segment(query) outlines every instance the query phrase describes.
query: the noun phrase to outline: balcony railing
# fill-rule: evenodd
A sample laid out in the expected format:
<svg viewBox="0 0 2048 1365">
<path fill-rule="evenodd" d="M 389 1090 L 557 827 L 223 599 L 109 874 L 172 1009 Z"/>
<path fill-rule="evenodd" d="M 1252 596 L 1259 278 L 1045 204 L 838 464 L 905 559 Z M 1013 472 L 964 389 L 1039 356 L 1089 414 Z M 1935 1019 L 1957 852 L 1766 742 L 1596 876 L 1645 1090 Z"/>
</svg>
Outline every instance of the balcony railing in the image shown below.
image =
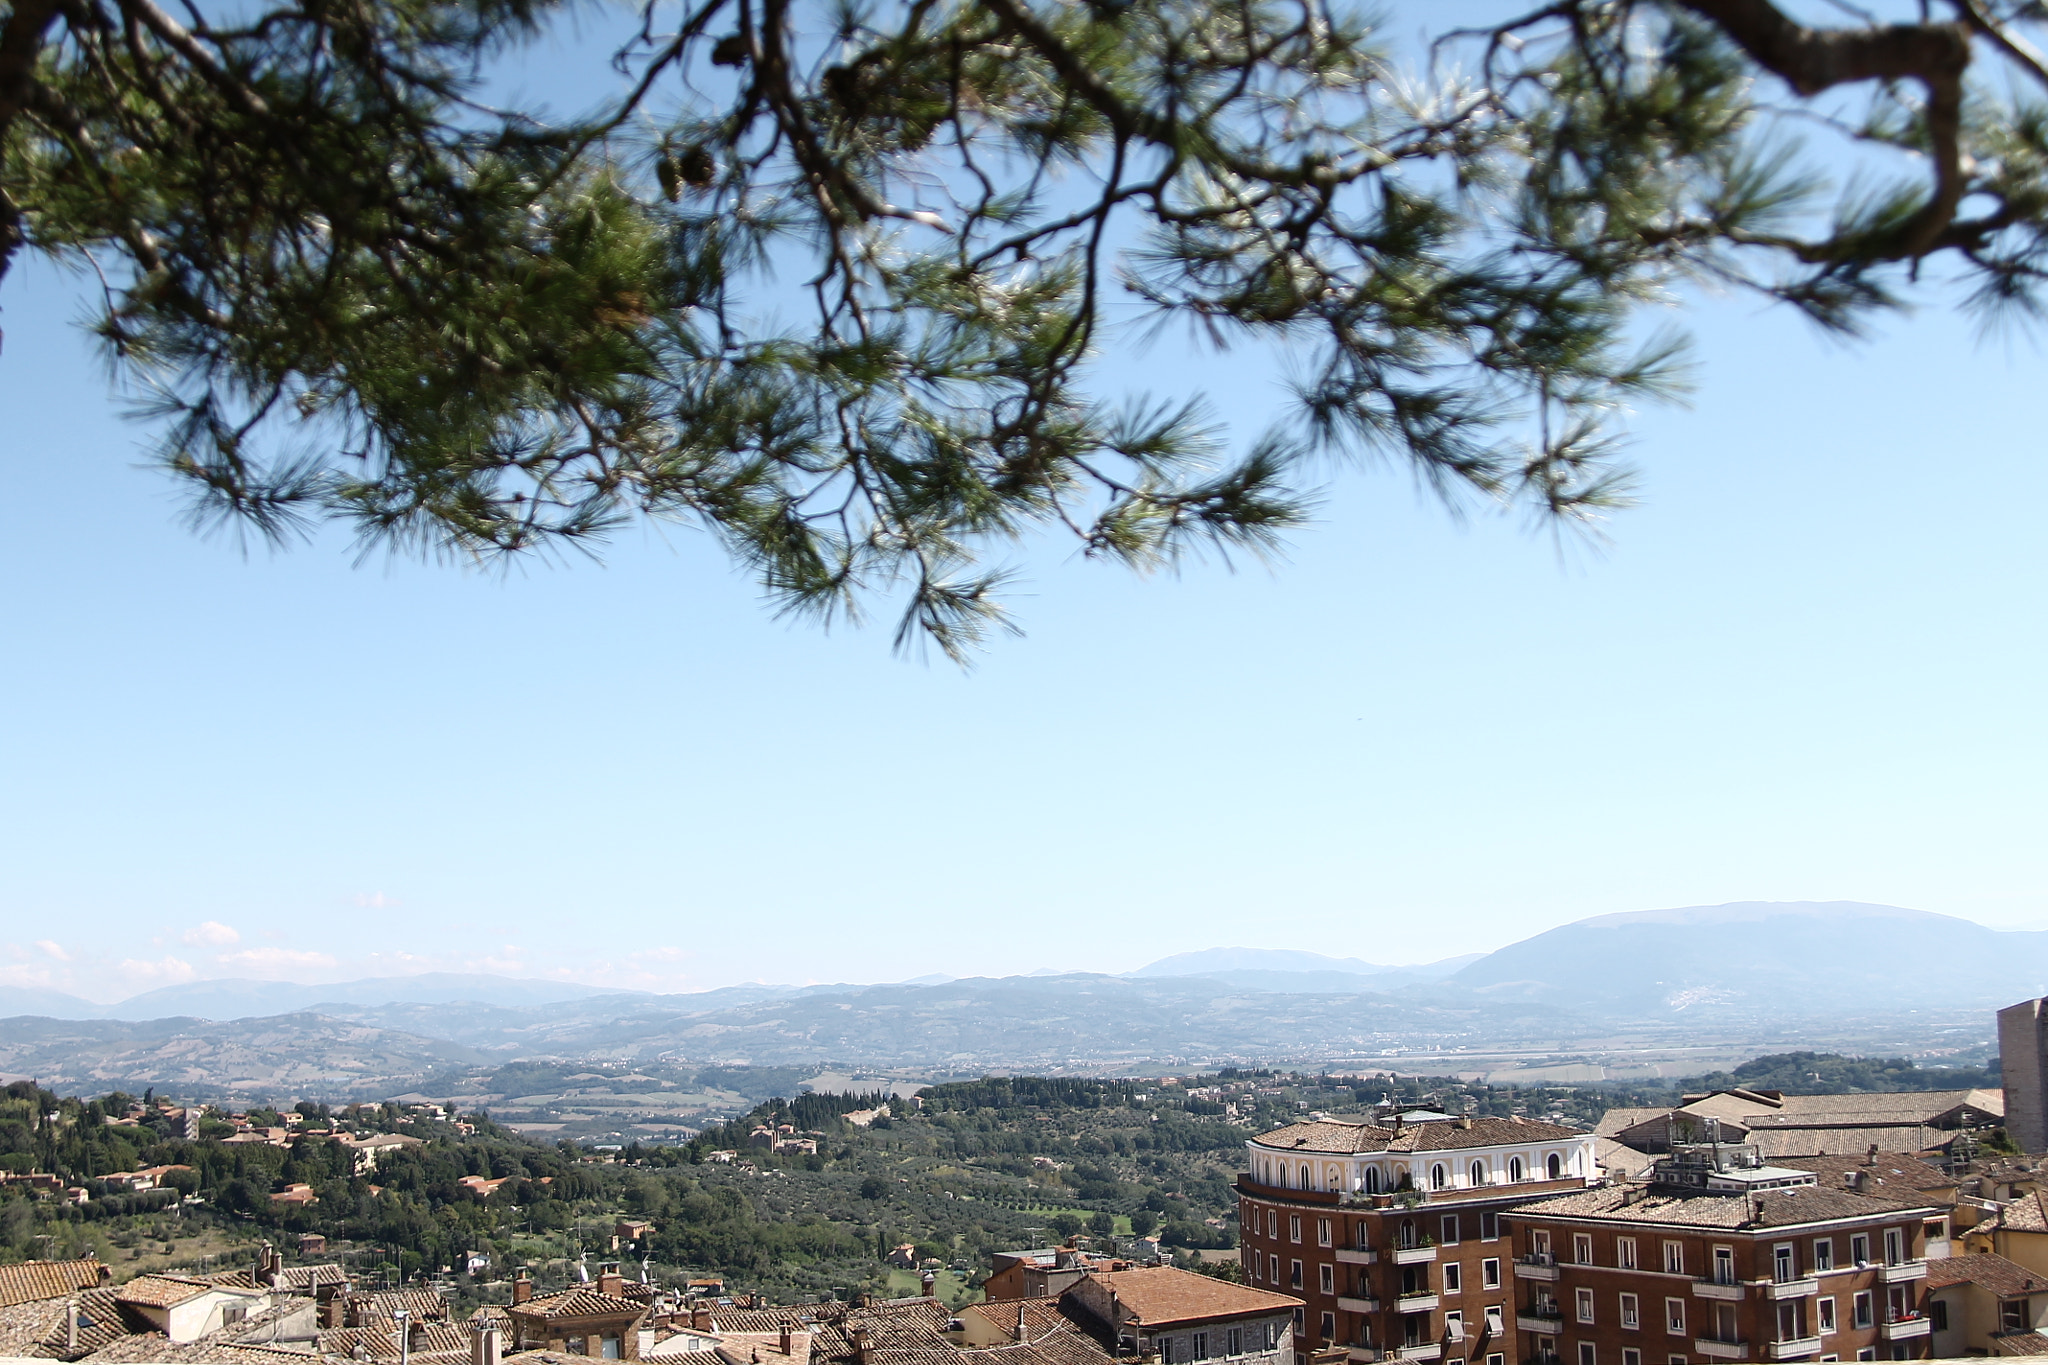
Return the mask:
<svg viewBox="0 0 2048 1365">
<path fill-rule="evenodd" d="M 1434 1244 L 1409 1246 L 1396 1246 L 1392 1248 L 1393 1263 L 1403 1265 L 1435 1262 L 1439 1251 Z"/>
<path fill-rule="evenodd" d="M 1395 1301 L 1395 1308 L 1397 1312 L 1405 1314 L 1433 1311 L 1438 1307 L 1439 1297 L 1436 1291 L 1415 1291 L 1400 1294 Z"/>
<path fill-rule="evenodd" d="M 1335 1250 L 1335 1258 L 1338 1263 L 1353 1265 L 1376 1265 L 1380 1259 L 1377 1249 L 1341 1247 Z"/>
<path fill-rule="evenodd" d="M 1882 1265 L 1878 1268 L 1880 1281 L 1888 1284 L 1923 1280 L 1927 1273 L 1926 1261 L 1922 1260 L 1912 1260 Z"/>
<path fill-rule="evenodd" d="M 1817 1294 L 1819 1290 L 1819 1281 L 1811 1276 L 1766 1282 L 1762 1287 L 1765 1298 L 1775 1300 L 1800 1298 Z"/>
<path fill-rule="evenodd" d="M 1704 1278 L 1693 1281 L 1692 1291 L 1695 1296 L 1717 1300 L 1739 1300 L 1745 1297 L 1746 1287 L 1738 1281 L 1715 1278 Z"/>
<path fill-rule="evenodd" d="M 1787 1360 L 1818 1354 L 1823 1346 L 1820 1337 L 1805 1338 L 1788 1338 L 1766 1343 L 1770 1360 Z"/>
<path fill-rule="evenodd" d="M 1918 1313 L 1896 1313 L 1888 1312 L 1882 1328 L 1882 1336 L 1889 1341 L 1898 1341 L 1928 1336 L 1931 1329 L 1929 1319 Z"/>
<path fill-rule="evenodd" d="M 1436 1341 L 1398 1347 L 1398 1358 L 1403 1361 L 1434 1361 L 1440 1359 L 1442 1352 L 1441 1344 Z"/>
<path fill-rule="evenodd" d="M 1554 1334 L 1561 1332 L 1563 1324 L 1562 1315 L 1553 1308 L 1539 1307 L 1518 1309 L 1516 1320 L 1518 1330 L 1537 1333 Z"/>
<path fill-rule="evenodd" d="M 1533 1253 L 1516 1257 L 1514 1263 L 1515 1278 L 1541 1282 L 1554 1282 L 1559 1278 L 1556 1257 L 1549 1253 Z"/>
<path fill-rule="evenodd" d="M 1710 1358 L 1741 1361 L 1748 1358 L 1750 1347 L 1747 1341 L 1705 1337 L 1695 1337 L 1694 1342 L 1696 1353 Z"/>
<path fill-rule="evenodd" d="M 1376 1314 L 1380 1309 L 1380 1302 L 1376 1297 L 1366 1296 L 1340 1296 L 1337 1300 L 1338 1310 L 1362 1314 Z"/>
</svg>

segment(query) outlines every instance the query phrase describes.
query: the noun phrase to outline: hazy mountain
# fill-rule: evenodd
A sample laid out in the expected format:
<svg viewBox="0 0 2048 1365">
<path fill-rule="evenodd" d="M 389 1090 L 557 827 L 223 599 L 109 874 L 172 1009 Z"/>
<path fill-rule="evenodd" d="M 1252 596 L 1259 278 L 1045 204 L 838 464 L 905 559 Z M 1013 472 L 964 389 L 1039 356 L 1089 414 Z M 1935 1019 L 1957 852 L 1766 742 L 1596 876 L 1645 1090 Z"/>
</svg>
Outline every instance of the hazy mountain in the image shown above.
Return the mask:
<svg viewBox="0 0 2048 1365">
<path fill-rule="evenodd" d="M 308 986 L 295 983 L 228 978 L 193 982 L 156 989 L 98 1009 L 88 1016 L 128 1020 L 187 1017 L 226 1020 L 263 1017 L 336 1005 L 376 1006 L 402 1002 L 440 1005 L 470 1003 L 499 1007 L 525 1007 L 598 997 L 642 994 L 578 984 L 476 974 L 430 973 L 412 976 L 368 978 L 350 982 Z"/>
<path fill-rule="evenodd" d="M 331 1097 L 337 1099 L 377 1099 L 409 1089 L 431 1073 L 487 1062 L 485 1054 L 458 1044 L 303 1014 L 226 1023 L 190 1019 L 162 1019 L 143 1022 L 17 1018 L 0 1021 L 0 1073 L 34 1077 L 46 1086 L 69 1093 L 101 1093 L 117 1089 L 137 1094 L 151 1086 L 173 1089 L 182 1096 L 204 1098 L 231 1094 L 251 1098 Z"/>
<path fill-rule="evenodd" d="M 1280 973 L 1345 974 L 1377 977 L 1404 976 L 1423 981 L 1449 975 L 1483 955 L 1471 954 L 1426 964 L 1402 965 L 1375 964 L 1356 958 L 1338 958 L 1308 951 L 1262 948 L 1226 947 L 1180 953 L 1155 961 L 1125 975 L 1135 978 L 1166 977 L 1244 973 Z"/>
<path fill-rule="evenodd" d="M 57 1019 L 84 1019 L 103 1016 L 108 1007 L 65 993 L 29 987 L 0 986 L 0 1017 L 15 1015 L 34 1015 Z"/>
<path fill-rule="evenodd" d="M 1743 902 L 1598 916 L 1555 928 L 1494 952 L 1456 972 L 1447 984 L 1485 999 L 1551 1002 L 1612 1017 L 1667 1019 L 1679 1013 L 1769 1018 L 1845 1009 L 1866 1010 L 1882 1002 L 1901 1012 L 1932 1007 L 1995 1007 L 2048 992 L 2048 932 L 1998 931 L 1955 917 L 1891 906 L 1849 902 Z M 1928 968 L 1939 965 L 1943 982 L 1938 1001 L 1927 997 Z"/>
</svg>

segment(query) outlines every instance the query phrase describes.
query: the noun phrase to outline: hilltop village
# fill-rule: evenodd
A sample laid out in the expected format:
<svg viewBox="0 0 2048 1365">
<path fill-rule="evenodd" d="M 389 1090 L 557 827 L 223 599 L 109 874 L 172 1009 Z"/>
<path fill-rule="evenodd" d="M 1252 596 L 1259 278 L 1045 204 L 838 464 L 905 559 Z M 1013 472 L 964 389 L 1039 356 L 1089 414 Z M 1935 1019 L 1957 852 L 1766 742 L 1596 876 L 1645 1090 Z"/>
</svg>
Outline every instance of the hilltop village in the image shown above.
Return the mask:
<svg viewBox="0 0 2048 1365">
<path fill-rule="evenodd" d="M 1542 1096 L 1511 1103 L 1479 1089 L 1252 1072 L 1114 1082 L 1009 1078 L 933 1087 L 913 1096 L 803 1095 L 668 1147 L 549 1148 L 432 1104 L 221 1112 L 145 1097 L 70 1102 L 17 1084 L 0 1110 L 0 1233 L 19 1260 L 0 1266 L 0 1356 L 130 1364 L 284 1365 L 288 1361 L 565 1365 L 569 1358 L 675 1360 L 690 1365 L 1095 1365 L 1099 1363 L 1686 1365 L 1712 1361 L 1874 1360 L 2048 1354 L 2048 1083 L 2040 1001 L 2001 1015 L 2004 1087 L 1815 1095 L 1737 1083 L 1606 1110 L 1588 1124 Z"/>
</svg>

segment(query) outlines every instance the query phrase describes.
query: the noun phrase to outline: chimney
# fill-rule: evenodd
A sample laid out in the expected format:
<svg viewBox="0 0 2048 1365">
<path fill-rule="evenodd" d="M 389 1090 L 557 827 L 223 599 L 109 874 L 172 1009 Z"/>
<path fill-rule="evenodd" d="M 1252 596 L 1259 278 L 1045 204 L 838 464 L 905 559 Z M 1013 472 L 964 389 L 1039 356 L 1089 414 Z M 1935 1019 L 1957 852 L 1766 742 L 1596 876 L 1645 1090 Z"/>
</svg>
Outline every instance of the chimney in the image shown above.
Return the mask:
<svg viewBox="0 0 2048 1365">
<path fill-rule="evenodd" d="M 1455 1127 L 1461 1130 L 1471 1130 L 1473 1126 L 1472 1120 L 1469 1115 L 1461 1115 L 1455 1121 Z"/>
<path fill-rule="evenodd" d="M 471 1365 L 501 1365 L 501 1349 L 496 1323 L 487 1320 L 477 1325 L 472 1337 Z"/>
<path fill-rule="evenodd" d="M 78 1346 L 79 1312 L 77 1299 L 73 1297 L 67 1301 L 66 1328 L 66 1338 L 67 1350 L 75 1352 Z"/>
<path fill-rule="evenodd" d="M 1878 1162 L 1878 1153 L 1879 1149 L 1877 1144 L 1873 1143 L 1869 1146 L 1865 1161 L 1865 1165 L 1875 1167 Z"/>
<path fill-rule="evenodd" d="M 921 1281 L 921 1296 L 927 1298 L 936 1298 L 936 1278 L 934 1273 L 928 1271 L 923 1274 Z"/>
<path fill-rule="evenodd" d="M 713 1329 L 712 1313 L 708 1307 L 698 1306 L 691 1309 L 691 1326 L 694 1331 L 710 1333 Z"/>
<path fill-rule="evenodd" d="M 623 1297 L 624 1281 L 617 1263 L 606 1263 L 601 1265 L 597 1285 L 598 1292 L 611 1297 Z"/>
<path fill-rule="evenodd" d="M 282 1255 L 270 1242 L 264 1242 L 259 1252 L 253 1279 L 258 1287 L 274 1287 L 280 1278 L 282 1267 Z"/>
<path fill-rule="evenodd" d="M 423 1320 L 411 1320 L 407 1326 L 407 1339 L 408 1349 L 412 1351 L 420 1351 L 425 1349 L 426 1343 L 427 1323 Z"/>
<path fill-rule="evenodd" d="M 850 1334 L 855 1353 L 856 1360 L 865 1365 L 871 1338 L 867 1327 L 857 1326 L 852 1329 Z"/>
<path fill-rule="evenodd" d="M 513 1285 L 513 1305 L 526 1304 L 532 1298 L 533 1290 L 533 1284 L 528 1271 L 522 1268 L 518 1273 Z"/>
<path fill-rule="evenodd" d="M 791 1355 L 793 1347 L 793 1324 L 786 1320 L 780 1324 L 779 1345 L 781 1353 L 786 1357 Z"/>
</svg>

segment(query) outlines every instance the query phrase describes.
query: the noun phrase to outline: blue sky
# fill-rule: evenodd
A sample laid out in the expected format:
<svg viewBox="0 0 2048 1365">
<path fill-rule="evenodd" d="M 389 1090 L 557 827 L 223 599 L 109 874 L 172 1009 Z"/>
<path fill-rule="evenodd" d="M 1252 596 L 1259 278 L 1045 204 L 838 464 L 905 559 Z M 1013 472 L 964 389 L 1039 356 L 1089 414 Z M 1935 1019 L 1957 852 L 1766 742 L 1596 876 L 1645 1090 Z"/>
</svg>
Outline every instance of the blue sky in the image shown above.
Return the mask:
<svg viewBox="0 0 2048 1365">
<path fill-rule="evenodd" d="M 250 975 L 315 980 L 430 969 L 507 971 L 684 991 L 740 980 L 876 980 L 1069 968 L 1124 970 L 1174 951 L 1245 942 L 1403 963 L 1487 949 L 1592 913 L 1740 899 L 1864 899 L 2037 928 L 2045 922 L 2044 731 L 2042 356 L 1931 310 L 1848 349 L 1744 300 L 1697 309 L 1699 389 L 1690 409 L 1650 409 L 1632 421 L 1645 505 L 1615 519 L 1607 547 L 1560 546 L 1514 517 L 1451 518 L 1396 470 L 1341 475 L 1284 563 L 1140 579 L 1047 541 L 1021 554 L 1023 639 L 998 642 L 972 673 L 892 656 L 887 623 L 828 634 L 780 621 L 695 532 L 629 532 L 605 561 L 492 576 L 408 563 L 356 567 L 339 539 L 276 555 L 189 535 L 80 333 L 78 284 L 31 268 L 5 284 L 0 446 L 16 516 L 0 544 L 0 981 L 110 998 L 193 976 Z M 1280 401 L 1267 364 L 1118 340 L 1112 373 L 1159 393 L 1204 393 L 1243 435 Z"/>
</svg>

